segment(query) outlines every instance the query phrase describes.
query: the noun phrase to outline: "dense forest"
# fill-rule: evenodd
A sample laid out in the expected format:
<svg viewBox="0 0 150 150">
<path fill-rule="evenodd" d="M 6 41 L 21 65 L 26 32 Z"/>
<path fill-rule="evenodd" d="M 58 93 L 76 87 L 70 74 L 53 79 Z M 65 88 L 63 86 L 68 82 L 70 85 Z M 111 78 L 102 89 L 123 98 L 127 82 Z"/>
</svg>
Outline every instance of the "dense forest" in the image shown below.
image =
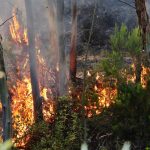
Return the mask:
<svg viewBox="0 0 150 150">
<path fill-rule="evenodd" d="M 0 0 L 0 103 L 0 150 L 150 150 L 150 22 L 149 18 L 150 14 L 150 0 Z"/>
</svg>

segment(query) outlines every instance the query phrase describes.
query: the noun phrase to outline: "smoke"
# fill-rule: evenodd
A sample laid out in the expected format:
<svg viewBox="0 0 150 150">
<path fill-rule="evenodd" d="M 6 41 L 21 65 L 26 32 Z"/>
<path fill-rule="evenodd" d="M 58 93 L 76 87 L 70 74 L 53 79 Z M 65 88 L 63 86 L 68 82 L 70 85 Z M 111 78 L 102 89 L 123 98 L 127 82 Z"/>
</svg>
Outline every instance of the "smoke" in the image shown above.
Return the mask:
<svg viewBox="0 0 150 150">
<path fill-rule="evenodd" d="M 122 149 L 123 150 L 130 150 L 131 148 L 131 143 L 128 141 L 126 141 L 123 146 Z"/>
</svg>

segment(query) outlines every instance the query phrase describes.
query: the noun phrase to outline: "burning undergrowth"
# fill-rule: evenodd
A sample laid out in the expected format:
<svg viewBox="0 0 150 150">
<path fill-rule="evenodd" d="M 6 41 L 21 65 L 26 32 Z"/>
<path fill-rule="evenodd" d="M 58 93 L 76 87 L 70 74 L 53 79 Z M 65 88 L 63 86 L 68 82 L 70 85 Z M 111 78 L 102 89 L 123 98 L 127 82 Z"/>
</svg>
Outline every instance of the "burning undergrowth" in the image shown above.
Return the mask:
<svg viewBox="0 0 150 150">
<path fill-rule="evenodd" d="M 21 140 L 17 140 L 17 146 L 23 146 L 29 139 L 29 137 L 24 138 L 22 139 L 23 135 L 25 134 L 28 129 L 28 127 L 32 125 L 34 122 L 33 107 L 32 90 L 30 76 L 29 60 L 29 56 L 27 48 L 28 43 L 27 34 L 27 29 L 21 24 L 20 23 L 17 17 L 13 11 L 14 17 L 13 19 L 10 23 L 9 29 L 10 33 L 9 47 L 6 58 L 7 66 L 8 83 L 11 99 L 12 118 L 14 134 L 15 140 L 21 138 Z M 54 100 L 56 99 L 57 95 L 56 87 L 56 83 L 58 71 L 56 67 L 48 66 L 46 61 L 44 57 L 41 52 L 39 45 L 39 40 L 38 35 L 35 40 L 36 42 L 36 50 L 38 69 L 38 75 L 40 83 L 40 93 L 42 97 L 43 103 L 43 114 L 44 120 L 48 122 L 52 122 L 54 115 L 54 111 L 55 105 Z"/>
<path fill-rule="evenodd" d="M 13 12 L 14 16 L 15 16 L 10 23 L 9 29 L 10 33 L 10 42 L 9 40 L 10 47 L 7 53 L 8 53 L 6 60 L 8 63 L 7 67 L 8 81 L 9 89 L 11 97 L 11 103 L 13 124 L 14 136 L 18 146 L 23 146 L 27 143 L 31 136 L 24 136 L 28 129 L 28 127 L 34 124 L 33 107 L 33 103 L 31 83 L 30 77 L 29 58 L 27 47 L 28 45 L 27 33 L 27 29 L 21 24 L 19 20 L 15 15 L 15 12 Z M 48 65 L 48 59 L 43 55 L 42 50 L 39 43 L 41 42 L 38 33 L 35 40 L 36 44 L 36 50 L 38 70 L 38 76 L 40 83 L 40 93 L 43 98 L 43 114 L 45 122 L 53 122 L 55 114 L 55 101 L 58 97 L 58 75 L 59 69 L 57 64 L 52 64 Z M 91 117 L 95 114 L 100 114 L 104 107 L 109 107 L 113 103 L 115 98 L 117 94 L 116 79 L 111 79 L 107 80 L 103 74 L 99 73 L 93 73 L 89 71 L 87 73 L 88 78 L 87 79 L 87 84 L 88 86 L 86 90 L 86 101 L 84 107 L 87 116 Z M 81 106 L 83 82 L 81 81 L 78 85 L 77 89 L 70 89 L 70 93 L 73 99 L 78 100 Z M 143 67 L 143 71 L 141 79 L 143 86 L 146 86 L 147 74 L 150 74 L 149 68 Z M 131 77 L 131 80 L 135 80 L 134 73 Z"/>
</svg>

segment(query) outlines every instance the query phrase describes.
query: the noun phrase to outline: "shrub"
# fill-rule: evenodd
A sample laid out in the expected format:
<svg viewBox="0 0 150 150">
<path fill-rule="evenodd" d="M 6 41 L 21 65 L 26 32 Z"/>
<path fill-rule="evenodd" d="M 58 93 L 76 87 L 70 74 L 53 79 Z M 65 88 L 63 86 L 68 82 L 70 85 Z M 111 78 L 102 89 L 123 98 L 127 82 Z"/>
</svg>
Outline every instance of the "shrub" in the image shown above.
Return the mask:
<svg viewBox="0 0 150 150">
<path fill-rule="evenodd" d="M 121 28 L 119 29 L 117 25 L 115 25 L 115 29 L 113 34 L 110 36 L 110 40 L 111 48 L 113 51 L 117 51 L 126 50 L 126 48 L 128 37 L 128 32 L 127 28 L 125 24 L 122 24 Z"/>
<path fill-rule="evenodd" d="M 117 143 L 120 143 L 121 146 L 124 141 L 131 141 L 131 142 L 135 147 L 135 149 L 145 149 L 149 144 L 150 134 L 149 136 L 150 130 L 150 125 L 149 127 L 150 121 L 150 95 L 149 93 L 150 87 L 149 83 L 147 89 L 143 89 L 141 85 L 140 84 L 128 83 L 123 83 L 119 86 L 118 90 L 118 94 L 115 103 L 112 104 L 109 108 L 105 108 L 101 114 L 95 117 L 88 120 L 89 130 L 89 134 L 93 132 L 91 131 L 96 131 L 92 136 L 92 140 L 91 144 L 96 143 L 95 148 L 99 145 L 104 146 L 109 149 L 116 149 Z"/>
<path fill-rule="evenodd" d="M 67 97 L 60 97 L 58 103 L 58 109 L 56 115 L 55 120 L 52 124 L 48 124 L 44 122 L 41 122 L 37 124 L 33 125 L 29 133 L 31 136 L 31 138 L 29 142 L 26 147 L 28 148 L 26 149 L 37 150 L 35 149 L 42 150 L 72 150 L 70 149 L 74 150 L 79 149 L 81 142 L 80 143 L 81 137 L 81 133 L 80 121 L 78 115 L 78 114 L 75 110 L 74 102 Z"/>
<path fill-rule="evenodd" d="M 110 37 L 111 50 L 112 49 L 114 51 L 123 51 L 121 52 L 125 51 L 128 52 L 133 55 L 138 54 L 141 52 L 142 48 L 142 41 L 139 29 L 138 27 L 135 28 L 129 32 L 125 24 L 122 24 L 121 28 L 119 30 L 119 28 L 116 24 L 114 32 Z"/>
<path fill-rule="evenodd" d="M 140 34 L 139 28 L 136 28 L 134 29 L 130 32 L 128 34 L 127 46 L 127 50 L 133 55 L 135 55 L 140 54 L 140 53 L 142 49 L 142 42 Z"/>
</svg>

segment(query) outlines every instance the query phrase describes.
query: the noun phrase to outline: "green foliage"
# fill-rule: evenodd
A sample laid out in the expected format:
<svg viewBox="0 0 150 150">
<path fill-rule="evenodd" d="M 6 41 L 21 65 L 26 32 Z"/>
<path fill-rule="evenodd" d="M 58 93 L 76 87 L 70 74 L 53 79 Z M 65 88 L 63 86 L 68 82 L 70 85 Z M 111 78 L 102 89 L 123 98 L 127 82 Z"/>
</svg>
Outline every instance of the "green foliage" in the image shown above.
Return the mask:
<svg viewBox="0 0 150 150">
<path fill-rule="evenodd" d="M 73 101 L 68 99 L 67 97 L 62 97 L 59 99 L 58 108 L 58 112 L 56 116 L 56 120 L 54 129 L 52 135 L 51 139 L 52 141 L 52 150 L 70 150 L 70 149 L 74 150 L 79 149 L 80 145 L 81 135 L 81 129 L 79 117 L 77 112 L 75 112 L 75 109 Z"/>
<path fill-rule="evenodd" d="M 150 125 L 149 127 L 150 121 L 150 97 L 149 92 L 147 89 L 143 89 L 140 84 L 127 84 L 125 83 L 121 85 L 118 90 L 118 96 L 116 100 L 116 103 L 109 108 L 110 112 L 112 112 L 114 117 L 112 119 L 112 130 L 114 134 L 126 140 L 132 140 L 130 141 L 138 140 L 138 138 L 142 139 L 146 138 L 146 139 L 150 138 L 149 134 L 150 130 Z"/>
<path fill-rule="evenodd" d="M 122 54 L 116 51 L 112 51 L 112 53 L 109 53 L 107 57 L 108 58 L 103 59 L 101 62 L 102 67 L 106 74 L 106 76 L 108 76 L 112 75 L 114 77 L 119 77 L 120 75 L 119 76 L 120 72 L 118 71 L 122 70 L 122 69 L 124 65 L 122 60 L 123 60 Z"/>
<path fill-rule="evenodd" d="M 140 84 L 127 82 L 128 75 L 133 75 L 134 69 L 130 66 L 135 60 L 139 61 L 138 59 L 141 55 L 142 46 L 142 42 L 141 37 L 139 33 L 139 28 L 136 28 L 129 32 L 124 24 L 123 24 L 120 29 L 116 26 L 113 34 L 110 38 L 111 47 L 112 51 L 107 54 L 100 62 L 97 67 L 97 71 L 103 71 L 105 76 L 105 81 L 108 79 L 113 79 L 113 78 L 117 79 L 117 98 L 115 99 L 115 103 L 111 104 L 110 108 L 104 108 L 101 114 L 92 118 L 88 120 L 89 128 L 89 132 L 96 131 L 93 136 L 91 144 L 98 143 L 95 149 L 100 145 L 109 149 L 121 149 L 117 147 L 120 147 L 126 140 L 131 142 L 138 147 L 142 147 L 144 150 L 149 144 L 150 134 L 149 136 L 150 128 L 150 95 L 149 93 L 150 87 L 148 83 L 147 89 L 143 89 Z M 112 80 L 108 80 L 110 82 Z"/>
<path fill-rule="evenodd" d="M 125 24 L 122 24 L 121 28 L 119 30 L 119 28 L 116 24 L 114 32 L 110 37 L 111 50 L 112 49 L 114 51 L 124 51 L 129 52 L 133 55 L 134 54 L 139 54 L 142 49 L 142 40 L 140 34 L 139 28 L 138 27 L 129 32 Z"/>
<path fill-rule="evenodd" d="M 142 42 L 139 30 L 139 28 L 136 28 L 134 29 L 130 32 L 128 33 L 127 48 L 129 52 L 133 55 L 136 54 L 140 54 L 140 53 L 142 49 Z"/>
<path fill-rule="evenodd" d="M 28 146 L 28 149 L 37 150 L 62 150 L 78 150 L 80 146 L 81 135 L 81 131 L 80 122 L 78 114 L 75 110 L 75 106 L 72 100 L 71 100 L 67 97 L 60 97 L 58 103 L 58 107 L 56 117 L 54 123 L 50 125 L 45 123 L 46 122 L 40 122 L 40 123 L 33 126 L 30 132 L 30 133 L 32 136 L 32 137 L 27 146 Z"/>
<path fill-rule="evenodd" d="M 12 146 L 12 144 L 11 140 L 9 140 L 5 142 L 0 144 L 0 150 L 10 150 Z"/>
<path fill-rule="evenodd" d="M 137 63 L 139 60 L 140 55 L 141 57 L 142 43 L 141 37 L 139 33 L 139 28 L 136 28 L 129 32 L 127 29 L 126 25 L 122 24 L 121 28 L 119 30 L 118 26 L 115 26 L 115 29 L 113 35 L 111 35 L 110 40 L 112 51 L 110 52 L 100 61 L 99 70 L 104 71 L 105 75 L 111 77 L 116 78 L 119 82 L 117 83 L 119 83 L 126 80 L 128 75 L 132 75 L 133 73 L 134 72 L 132 66 L 131 68 L 131 63 Z M 139 63 L 140 66 L 139 67 L 142 65 Z M 137 71 L 136 73 L 138 73 Z"/>
<path fill-rule="evenodd" d="M 109 150 L 110 146 L 112 149 L 116 149 L 116 141 L 121 141 L 118 143 L 125 141 L 132 141 L 130 142 L 137 146 L 138 150 L 140 146 L 144 150 L 148 144 L 149 146 L 150 132 L 150 125 L 149 127 L 150 121 L 150 95 L 149 91 L 150 89 L 150 85 L 148 82 L 148 87 L 144 90 L 140 84 L 130 83 L 125 83 L 125 82 L 118 86 L 118 94 L 115 103 L 112 104 L 109 108 L 105 108 L 102 113 L 98 116 L 89 120 L 90 133 L 91 132 L 96 129 L 95 137 L 103 137 L 103 135 L 108 135 L 106 134 L 111 133 L 111 135 L 107 140 L 107 137 L 98 141 L 99 145 L 102 143 L 105 143 L 104 146 L 106 146 Z M 95 142 L 96 139 L 93 139 L 93 141 Z M 108 141 L 106 143 L 104 141 Z"/>
<path fill-rule="evenodd" d="M 111 49 L 114 51 L 126 50 L 126 44 L 128 37 L 128 32 L 127 28 L 125 24 L 122 24 L 121 28 L 119 29 L 117 25 L 115 25 L 115 29 L 113 35 L 110 36 L 110 39 Z"/>
<path fill-rule="evenodd" d="M 40 121 L 42 122 L 36 123 L 30 127 L 27 134 L 25 135 L 31 137 L 29 141 L 26 145 L 25 147 L 30 150 L 30 149 L 32 150 L 37 149 L 41 150 L 45 148 L 50 148 L 51 146 L 50 144 L 51 140 L 50 142 L 51 134 L 50 126 L 49 124 L 44 122 L 45 121 Z"/>
</svg>

